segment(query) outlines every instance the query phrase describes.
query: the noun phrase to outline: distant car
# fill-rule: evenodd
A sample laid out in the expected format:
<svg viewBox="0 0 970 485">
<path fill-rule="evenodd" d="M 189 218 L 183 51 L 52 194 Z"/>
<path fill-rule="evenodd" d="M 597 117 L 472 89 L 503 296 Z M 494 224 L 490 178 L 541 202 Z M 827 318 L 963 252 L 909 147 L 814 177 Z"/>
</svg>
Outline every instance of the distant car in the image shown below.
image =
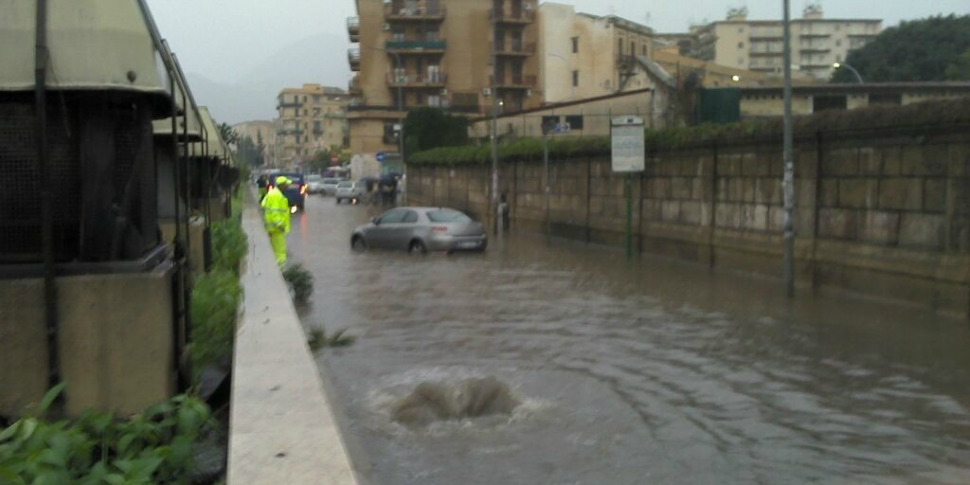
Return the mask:
<svg viewBox="0 0 970 485">
<path fill-rule="evenodd" d="M 312 194 L 323 193 L 323 178 L 319 175 L 308 175 L 306 178 L 307 189 L 307 193 Z"/>
<path fill-rule="evenodd" d="M 442 251 L 450 253 L 461 251 L 484 251 L 487 246 L 487 236 L 483 225 L 457 210 L 445 208 L 419 207 L 400 207 L 388 211 L 379 217 L 373 218 L 370 223 L 356 228 L 351 239 L 351 248 L 356 251 L 375 249 L 405 250 L 411 253 L 422 254 L 431 251 Z"/>
<path fill-rule="evenodd" d="M 322 192 L 324 195 L 328 195 L 332 196 L 335 195 L 337 186 L 342 180 L 338 178 L 324 178 L 322 182 Z"/>
<path fill-rule="evenodd" d="M 347 181 L 342 181 L 337 184 L 335 193 L 336 203 L 339 204 L 343 201 L 346 200 L 350 201 L 355 204 L 361 200 L 362 196 L 362 192 L 357 182 Z"/>
<path fill-rule="evenodd" d="M 303 211 L 305 207 L 305 199 L 308 191 L 303 174 L 295 172 L 274 172 L 269 175 L 270 187 L 275 186 L 276 177 L 285 176 L 293 182 L 284 193 L 288 200 L 291 212 Z"/>
</svg>

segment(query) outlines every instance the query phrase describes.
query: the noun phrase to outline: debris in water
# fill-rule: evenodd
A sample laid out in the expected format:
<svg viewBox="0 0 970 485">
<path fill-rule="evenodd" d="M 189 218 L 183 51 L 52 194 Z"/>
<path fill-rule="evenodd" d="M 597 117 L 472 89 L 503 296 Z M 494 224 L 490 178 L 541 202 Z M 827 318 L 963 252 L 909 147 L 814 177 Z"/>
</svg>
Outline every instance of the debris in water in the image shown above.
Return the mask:
<svg viewBox="0 0 970 485">
<path fill-rule="evenodd" d="M 456 420 L 494 415 L 509 415 L 521 403 L 512 393 L 508 385 L 493 377 L 464 379 L 456 385 L 428 382 L 423 382 L 416 387 L 413 392 L 399 402 L 392 411 L 392 416 L 395 421 L 408 426 L 426 426 L 436 421 Z"/>
</svg>

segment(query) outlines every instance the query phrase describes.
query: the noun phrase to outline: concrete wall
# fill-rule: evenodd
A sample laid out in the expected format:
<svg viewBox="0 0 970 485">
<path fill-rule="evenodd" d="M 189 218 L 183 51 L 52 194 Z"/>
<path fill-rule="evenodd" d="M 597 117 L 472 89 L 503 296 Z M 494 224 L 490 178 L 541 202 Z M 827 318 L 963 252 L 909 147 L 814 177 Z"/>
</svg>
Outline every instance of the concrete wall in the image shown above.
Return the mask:
<svg viewBox="0 0 970 485">
<path fill-rule="evenodd" d="M 174 394 L 176 383 L 174 355 L 172 300 L 172 265 L 166 263 L 148 273 L 58 277 L 59 347 L 63 381 L 67 382 L 65 409 L 69 415 L 77 415 L 87 409 L 111 411 L 126 415 L 136 413 Z M 39 402 L 47 388 L 48 357 L 42 279 L 0 280 L 0 415 L 17 416 L 29 405 Z"/>
<path fill-rule="evenodd" d="M 333 402 L 326 393 L 287 287 L 277 266 L 264 230 L 261 216 L 250 198 L 250 205 L 243 212 L 243 227 L 249 237 L 250 252 L 242 279 L 245 296 L 244 311 L 237 327 L 233 360 L 233 379 L 231 403 L 231 423 L 227 483 L 231 485 L 258 484 L 317 484 L 350 485 L 358 482 L 339 428 Z"/>
<path fill-rule="evenodd" d="M 796 174 L 797 283 L 804 288 L 830 288 L 920 304 L 944 313 L 967 316 L 970 305 L 970 139 L 955 128 L 890 133 L 886 131 L 797 139 Z M 779 140 L 746 140 L 729 146 L 701 147 L 648 154 L 647 171 L 633 179 L 635 246 L 642 252 L 681 258 L 716 267 L 775 276 L 781 275 L 783 209 L 781 187 L 782 161 Z M 554 161 L 550 170 L 549 218 L 554 235 L 619 246 L 623 242 L 625 211 L 623 178 L 612 174 L 608 157 Z M 449 167 L 413 166 L 408 169 L 408 198 L 412 205 L 444 205 L 461 209 L 480 219 L 489 220 L 488 167 Z M 502 164 L 501 191 L 508 194 L 514 229 L 545 231 L 546 213 L 542 162 L 506 162 Z"/>
</svg>

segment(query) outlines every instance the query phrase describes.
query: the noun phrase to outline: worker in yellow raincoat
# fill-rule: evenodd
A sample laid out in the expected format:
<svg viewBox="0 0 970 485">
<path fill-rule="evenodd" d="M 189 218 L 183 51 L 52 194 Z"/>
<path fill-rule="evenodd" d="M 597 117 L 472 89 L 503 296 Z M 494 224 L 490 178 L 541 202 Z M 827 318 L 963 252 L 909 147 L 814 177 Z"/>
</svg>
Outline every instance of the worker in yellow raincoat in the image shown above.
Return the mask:
<svg viewBox="0 0 970 485">
<path fill-rule="evenodd" d="M 288 200 L 282 191 L 287 189 L 292 182 L 284 176 L 278 176 L 275 181 L 275 186 L 268 191 L 261 204 L 264 210 L 264 221 L 276 259 L 278 265 L 282 269 L 286 262 L 286 236 L 290 231 L 290 209 Z"/>
</svg>

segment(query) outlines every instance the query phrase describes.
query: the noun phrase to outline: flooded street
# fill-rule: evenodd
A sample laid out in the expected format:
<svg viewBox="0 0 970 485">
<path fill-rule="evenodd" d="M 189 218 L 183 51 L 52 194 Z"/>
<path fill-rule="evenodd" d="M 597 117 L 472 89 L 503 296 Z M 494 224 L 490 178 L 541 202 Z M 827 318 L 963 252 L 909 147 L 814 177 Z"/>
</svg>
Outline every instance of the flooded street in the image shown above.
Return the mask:
<svg viewBox="0 0 970 485">
<path fill-rule="evenodd" d="M 618 251 L 522 235 L 490 243 L 487 254 L 419 257 L 392 253 L 351 253 L 349 239 L 353 228 L 373 215 L 367 207 L 335 205 L 332 198 L 310 197 L 306 213 L 295 216 L 289 242 L 293 259 L 304 263 L 317 279 L 311 305 L 300 314 L 305 326 L 322 325 L 329 331 L 345 328 L 358 339 L 352 347 L 321 350 L 316 359 L 328 368 L 363 475 L 375 484 L 659 484 L 799 483 L 970 484 L 970 331 L 967 324 L 896 306 L 825 296 L 785 300 L 777 282 L 709 271 L 697 266 L 647 257 L 629 264 Z M 441 402 L 471 392 L 468 382 L 497 382 L 509 388 L 478 390 L 512 409 L 480 416 L 411 421 L 395 419 L 422 382 L 438 393 L 421 401 L 430 406 L 458 406 Z"/>
</svg>

